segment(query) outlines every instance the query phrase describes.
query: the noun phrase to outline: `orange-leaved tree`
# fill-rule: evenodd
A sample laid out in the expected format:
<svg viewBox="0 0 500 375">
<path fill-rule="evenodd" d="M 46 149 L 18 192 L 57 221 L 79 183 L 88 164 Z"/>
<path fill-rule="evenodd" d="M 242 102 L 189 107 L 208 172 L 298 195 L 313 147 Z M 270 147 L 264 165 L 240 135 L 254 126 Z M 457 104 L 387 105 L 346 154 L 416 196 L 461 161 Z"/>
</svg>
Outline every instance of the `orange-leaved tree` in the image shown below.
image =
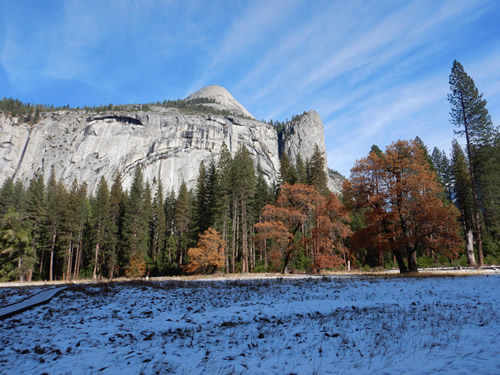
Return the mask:
<svg viewBox="0 0 500 375">
<path fill-rule="evenodd" d="M 351 236 L 352 232 L 349 225 L 350 221 L 349 212 L 335 194 L 331 193 L 317 208 L 315 218 L 315 225 L 312 230 L 311 239 L 313 246 L 313 262 L 312 267 L 316 272 L 324 268 L 333 268 L 338 266 L 343 263 L 346 264 L 350 257 L 349 252 L 345 244 L 345 239 Z"/>
<path fill-rule="evenodd" d="M 281 188 L 277 201 L 274 205 L 267 204 L 263 209 L 262 216 L 263 221 L 254 225 L 257 232 L 256 240 L 260 242 L 271 240 L 270 259 L 276 265 L 282 265 L 282 271 L 286 273 L 291 262 L 296 254 L 299 247 L 312 244 L 311 259 L 313 269 L 318 270 L 325 268 L 334 267 L 341 263 L 342 259 L 337 255 L 346 252 L 342 242 L 350 233 L 348 226 L 348 216 L 337 197 L 332 194 L 326 198 L 319 193 L 313 186 L 298 184 L 290 185 L 285 183 Z"/>
<path fill-rule="evenodd" d="M 221 238 L 219 233 L 214 228 L 209 228 L 199 235 L 198 247 L 189 249 L 187 254 L 190 259 L 190 263 L 182 268 L 189 273 L 195 273 L 200 272 L 204 273 L 215 272 L 216 269 L 224 266 L 224 252 L 226 245 L 225 241 Z"/>
<path fill-rule="evenodd" d="M 344 196 L 351 207 L 365 210 L 365 227 L 361 233 L 357 233 L 356 243 L 361 247 L 365 241 L 367 246 L 383 248 L 392 252 L 396 259 L 401 273 L 410 272 L 417 272 L 416 250 L 431 249 L 449 256 L 456 256 L 462 243 L 458 235 L 457 210 L 453 205 L 443 203 L 440 197 L 442 188 L 424 155 L 423 148 L 414 142 L 399 141 L 387 147 L 386 152 L 371 152 L 367 157 L 357 161 L 351 172 L 351 179 L 344 184 Z M 408 265 L 404 262 L 406 257 Z"/>
<path fill-rule="evenodd" d="M 283 184 L 275 204 L 264 206 L 262 214 L 263 221 L 255 225 L 258 240 L 274 240 L 274 245 L 270 251 L 270 255 L 271 261 L 277 265 L 282 264 L 282 271 L 287 274 L 289 264 L 296 252 L 298 243 L 293 239 L 297 233 L 312 215 L 323 198 L 314 187 L 301 184 Z"/>
</svg>

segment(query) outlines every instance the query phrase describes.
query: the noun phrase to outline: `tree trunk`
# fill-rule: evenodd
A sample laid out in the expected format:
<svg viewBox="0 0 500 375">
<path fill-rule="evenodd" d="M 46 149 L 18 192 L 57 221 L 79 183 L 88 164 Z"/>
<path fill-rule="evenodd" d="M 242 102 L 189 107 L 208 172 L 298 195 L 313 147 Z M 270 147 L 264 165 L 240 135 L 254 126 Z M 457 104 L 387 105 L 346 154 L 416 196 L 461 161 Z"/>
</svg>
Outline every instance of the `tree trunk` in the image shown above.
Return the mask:
<svg viewBox="0 0 500 375">
<path fill-rule="evenodd" d="M 97 277 L 97 270 L 98 258 L 99 248 L 100 246 L 99 239 L 96 243 L 95 254 L 95 260 L 93 272 L 93 279 L 95 280 Z"/>
<path fill-rule="evenodd" d="M 73 248 L 72 243 L 73 245 L 72 236 L 72 232 L 70 232 L 68 240 L 68 255 L 66 271 L 66 279 L 68 282 L 71 278 L 72 263 L 73 253 Z"/>
<path fill-rule="evenodd" d="M 45 251 L 42 250 L 40 255 L 40 259 L 39 276 L 40 280 L 44 279 L 42 277 L 43 268 L 44 258 Z M 33 242 L 33 249 L 35 249 L 35 242 Z"/>
<path fill-rule="evenodd" d="M 232 273 L 235 273 L 236 267 L 236 260 L 235 262 L 236 254 L 236 241 L 237 223 L 236 225 L 237 217 L 237 201 L 233 199 L 233 207 L 232 228 L 232 233 L 233 231 L 232 240 L 232 260 L 231 258 Z"/>
<path fill-rule="evenodd" d="M 246 202 L 243 200 L 241 203 L 241 212 L 242 242 L 242 272 L 244 273 L 248 273 L 249 269 L 248 263 L 249 261 L 248 250 L 248 240 L 247 242 L 248 235 L 247 231 L 246 210 Z"/>
<path fill-rule="evenodd" d="M 22 256 L 23 255 L 19 254 L 18 265 L 18 267 L 20 271 L 19 275 L 19 279 L 22 283 L 24 280 L 24 273 L 22 271 Z"/>
<path fill-rule="evenodd" d="M 466 233 L 466 247 L 467 251 L 468 263 L 471 266 L 476 266 L 473 244 L 473 233 L 471 229 L 469 228 Z"/>
<path fill-rule="evenodd" d="M 53 270 L 54 256 L 55 240 L 56 242 L 57 232 L 55 228 L 53 230 L 52 244 L 51 247 L 50 259 L 49 276 L 49 281 L 53 281 Z"/>
<path fill-rule="evenodd" d="M 479 267 L 482 267 L 484 262 L 483 256 L 482 241 L 482 230 L 481 219 L 479 209 L 479 202 L 476 179 L 474 169 L 470 141 L 467 118 L 466 113 L 466 109 L 464 101 L 462 95 L 461 101 L 464 125 L 465 129 L 466 143 L 469 165 L 469 171 L 471 182 L 472 187 L 473 209 L 473 213 L 472 218 L 473 226 L 476 238 L 476 245 L 478 253 L 479 263 Z"/>
<path fill-rule="evenodd" d="M 412 273 L 416 273 L 418 272 L 417 263 L 417 259 L 416 250 L 412 250 L 414 251 L 408 251 L 408 271 Z"/>
<path fill-rule="evenodd" d="M 396 249 L 393 250 L 393 255 L 394 255 L 398 264 L 399 269 L 401 274 L 407 273 L 409 272 L 407 267 L 402 256 L 400 251 Z"/>
<path fill-rule="evenodd" d="M 75 279 L 78 277 L 79 269 L 79 261 L 81 250 L 81 242 L 83 225 L 81 223 L 80 225 L 77 242 L 77 247 L 75 257 L 75 261 L 73 271 L 73 279 Z"/>
<path fill-rule="evenodd" d="M 75 279 L 79 279 L 79 273 L 81 266 L 81 260 L 83 241 L 83 232 L 82 235 L 80 237 L 78 247 L 78 252 L 77 261 L 76 259 L 77 264 L 75 265 L 76 271 L 75 275 Z"/>
</svg>

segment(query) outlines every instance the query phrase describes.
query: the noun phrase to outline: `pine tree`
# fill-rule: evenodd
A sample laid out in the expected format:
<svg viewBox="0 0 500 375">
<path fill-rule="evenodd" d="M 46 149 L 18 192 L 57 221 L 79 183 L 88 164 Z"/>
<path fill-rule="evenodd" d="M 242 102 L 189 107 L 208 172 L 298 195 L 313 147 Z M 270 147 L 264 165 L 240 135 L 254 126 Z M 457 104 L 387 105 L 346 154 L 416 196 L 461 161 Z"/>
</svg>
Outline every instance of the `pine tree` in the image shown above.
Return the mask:
<svg viewBox="0 0 500 375">
<path fill-rule="evenodd" d="M 454 139 L 452 143 L 452 155 L 451 170 L 453 190 L 454 202 L 461 214 L 460 219 L 463 229 L 466 245 L 466 249 L 469 265 L 474 266 L 476 265 L 473 246 L 473 233 L 472 190 L 466 157 L 462 149 L 456 140 Z"/>
<path fill-rule="evenodd" d="M 322 195 L 326 195 L 330 192 L 327 186 L 327 176 L 325 170 L 325 158 L 323 154 L 320 150 L 318 145 L 316 143 L 313 154 L 307 163 L 307 184 L 314 186 Z"/>
<path fill-rule="evenodd" d="M 156 188 L 156 192 L 153 200 L 152 213 L 153 211 L 151 231 L 151 240 L 152 244 L 150 257 L 155 267 L 157 273 L 161 272 L 164 268 L 165 259 L 166 235 L 167 231 L 166 224 L 165 211 L 164 207 L 165 203 L 163 197 L 163 188 L 161 180 L 159 180 Z"/>
<path fill-rule="evenodd" d="M 36 175 L 31 180 L 28 188 L 26 192 L 26 201 L 25 206 L 27 218 L 31 228 L 32 247 L 37 255 L 39 267 L 38 276 L 39 279 L 43 279 L 43 270 L 46 247 L 44 242 L 45 238 L 44 234 L 47 233 L 45 225 L 47 218 L 47 205 L 45 187 L 42 175 Z"/>
<path fill-rule="evenodd" d="M 52 166 L 47 188 L 47 214 L 45 227 L 47 235 L 50 236 L 49 242 L 47 244 L 50 250 L 49 271 L 49 281 L 52 281 L 54 277 L 54 265 L 56 253 L 56 242 L 61 228 L 61 224 L 63 217 L 62 208 L 63 210 L 63 199 L 62 194 L 64 191 L 61 185 L 57 183 L 55 175 L 55 170 Z"/>
<path fill-rule="evenodd" d="M 283 152 L 280 158 L 280 184 L 284 184 L 285 183 L 289 184 L 293 184 L 298 181 L 297 180 L 297 173 L 294 167 L 292 162 L 286 152 Z"/>
<path fill-rule="evenodd" d="M 118 172 L 114 178 L 110 193 L 110 206 L 111 228 L 110 248 L 107 259 L 109 278 L 112 279 L 116 270 L 125 266 L 125 254 L 123 250 L 123 225 L 125 206 L 125 195 L 122 186 L 121 173 Z"/>
<path fill-rule="evenodd" d="M 214 215 L 215 229 L 221 233 L 222 239 L 228 243 L 232 243 L 231 218 L 232 187 L 231 183 L 232 173 L 232 162 L 233 162 L 231 154 L 225 143 L 223 142 L 218 160 L 217 169 L 217 177 L 215 183 L 215 210 Z M 226 247 L 225 260 L 226 270 L 230 270 L 229 261 L 230 257 L 228 251 L 232 251 L 232 247 L 230 248 Z"/>
<path fill-rule="evenodd" d="M 191 224 L 191 217 L 192 213 L 191 206 L 191 202 L 186 184 L 182 181 L 179 191 L 175 206 L 175 215 L 174 213 L 177 242 L 177 258 L 179 267 L 183 265 L 184 255 L 188 247 L 189 240 L 187 239 L 189 229 Z"/>
<path fill-rule="evenodd" d="M 241 145 L 232 163 L 233 210 L 233 235 L 234 237 L 241 227 L 241 250 L 242 272 L 249 272 L 249 258 L 251 254 L 249 252 L 249 230 L 253 223 L 251 220 L 252 216 L 248 211 L 252 204 L 255 192 L 256 179 L 253 161 L 246 147 Z M 235 237 L 233 240 L 233 251 L 236 246 Z M 233 272 L 234 270 L 234 262 L 237 254 L 234 254 L 233 261 Z"/>
<path fill-rule="evenodd" d="M 144 254 L 144 258 L 148 265 L 148 270 L 151 265 L 151 260 L 150 255 L 152 252 L 152 242 L 153 220 L 152 192 L 150 183 L 146 181 L 144 188 L 143 202 L 144 212 L 144 219 L 146 226 L 146 238 L 145 240 L 146 246 Z"/>
<path fill-rule="evenodd" d="M 164 257 L 169 267 L 172 267 L 176 261 L 176 253 L 177 245 L 176 247 L 175 226 L 175 219 L 176 197 L 175 193 L 172 189 L 167 195 L 165 200 L 164 205 L 166 232 L 166 245 L 165 249 L 166 253 Z"/>
<path fill-rule="evenodd" d="M 296 160 L 296 164 L 297 182 L 301 184 L 307 184 L 307 170 L 306 165 L 300 154 L 298 154 Z"/>
<path fill-rule="evenodd" d="M 8 210 L 2 217 L 0 221 L 0 280 L 9 281 L 16 279 L 23 281 L 29 279 L 36 259 L 36 254 L 31 245 L 30 232 L 29 224 L 25 219 L 21 213 L 17 212 L 13 206 L 9 206 Z"/>
<path fill-rule="evenodd" d="M 142 269 L 142 265 L 145 261 L 145 257 L 148 246 L 148 225 L 149 223 L 146 210 L 145 199 L 145 189 L 142 172 L 138 165 L 135 170 L 134 177 L 125 206 L 123 225 L 123 234 L 127 252 L 125 256 L 128 266 L 132 271 L 128 273 L 131 277 L 136 277 L 138 272 Z"/>
<path fill-rule="evenodd" d="M 0 189 L 0 218 L 6 213 L 9 207 L 15 207 L 15 195 L 14 184 L 13 179 L 9 177 L 5 180 Z"/>
<path fill-rule="evenodd" d="M 465 135 L 467 155 L 469 162 L 469 171 L 472 188 L 473 214 L 473 221 L 474 233 L 478 254 L 479 262 L 479 266 L 482 266 L 484 262 L 483 255 L 483 233 L 480 208 L 481 204 L 480 199 L 480 178 L 478 175 L 478 155 L 475 151 L 482 146 L 487 145 L 494 137 L 495 130 L 492 124 L 491 119 L 486 108 L 486 102 L 479 93 L 472 78 L 465 72 L 463 67 L 459 62 L 455 60 L 450 74 L 449 81 L 451 92 L 447 97 L 451 105 L 451 122 L 461 130 L 455 132 L 460 135 Z"/>
<path fill-rule="evenodd" d="M 203 160 L 200 164 L 198 173 L 197 182 L 195 190 L 195 198 L 193 210 L 193 215 L 194 227 L 195 231 L 194 236 L 197 236 L 198 233 L 202 233 L 204 230 L 208 228 L 209 224 L 207 221 L 207 194 L 208 196 L 207 187 L 207 173 L 206 166 Z"/>
<path fill-rule="evenodd" d="M 101 178 L 97 186 L 96 195 L 92 205 L 92 224 L 93 234 L 95 241 L 95 250 L 93 264 L 93 279 L 97 279 L 101 274 L 104 257 L 102 254 L 109 251 L 108 245 L 112 235 L 111 230 L 111 216 L 110 195 L 107 183 L 103 176 Z"/>
<path fill-rule="evenodd" d="M 436 146 L 433 151 L 431 156 L 434 168 L 436 171 L 439 181 L 445 189 L 446 195 L 446 199 L 451 202 L 452 198 L 451 185 L 451 168 L 450 163 L 444 151 L 441 152 Z"/>
</svg>

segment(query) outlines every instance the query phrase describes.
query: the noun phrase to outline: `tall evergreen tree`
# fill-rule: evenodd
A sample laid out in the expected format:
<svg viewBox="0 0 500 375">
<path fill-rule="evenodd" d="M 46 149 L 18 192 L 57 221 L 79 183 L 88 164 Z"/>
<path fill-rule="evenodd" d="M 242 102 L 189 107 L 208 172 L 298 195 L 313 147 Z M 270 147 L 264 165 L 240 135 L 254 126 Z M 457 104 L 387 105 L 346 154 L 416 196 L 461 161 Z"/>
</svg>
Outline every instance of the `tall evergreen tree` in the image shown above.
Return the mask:
<svg viewBox="0 0 500 375">
<path fill-rule="evenodd" d="M 39 279 L 43 279 L 43 269 L 45 261 L 46 247 L 44 241 L 47 233 L 45 225 L 47 220 L 47 205 L 45 187 L 42 175 L 36 175 L 31 180 L 28 188 L 26 192 L 26 201 L 25 206 L 27 218 L 31 228 L 32 247 L 37 255 L 39 267 L 38 273 L 37 275 Z"/>
<path fill-rule="evenodd" d="M 469 162 L 469 171 L 472 188 L 473 210 L 473 225 L 480 267 L 484 264 L 483 255 L 482 222 L 480 208 L 480 181 L 477 164 L 479 163 L 478 156 L 476 149 L 489 143 L 494 136 L 495 130 L 493 126 L 486 106 L 486 102 L 479 93 L 472 78 L 466 73 L 463 67 L 456 59 L 453 64 L 449 80 L 451 93 L 447 96 L 451 106 L 451 122 L 460 129 L 456 133 L 460 135 L 465 135 L 467 155 Z"/>
<path fill-rule="evenodd" d="M 252 159 L 246 147 L 241 145 L 236 154 L 232 164 L 233 209 L 233 237 L 237 232 L 241 233 L 241 250 L 242 272 L 249 272 L 249 230 L 254 223 L 250 221 L 253 216 L 248 212 L 254 198 L 256 181 L 255 170 Z M 235 238 L 232 245 L 236 246 Z M 233 262 L 235 261 L 236 255 L 234 255 Z"/>
<path fill-rule="evenodd" d="M 472 191 L 470 177 L 466 157 L 462 149 L 455 139 L 452 141 L 451 170 L 454 202 L 458 208 L 461 214 L 460 219 L 463 229 L 466 245 L 466 249 L 469 265 L 474 266 L 476 265 L 473 246 L 473 232 Z"/>
<path fill-rule="evenodd" d="M 439 179 L 439 181 L 443 186 L 445 190 L 447 200 L 450 201 L 452 200 L 451 187 L 451 169 L 450 163 L 444 151 L 440 151 L 436 146 L 433 151 L 431 156 L 433 164 Z"/>
<path fill-rule="evenodd" d="M 289 184 L 293 184 L 298 181 L 297 180 L 297 173 L 293 164 L 286 152 L 283 152 L 280 158 L 280 184 L 284 184 L 285 183 Z"/>
<path fill-rule="evenodd" d="M 123 225 L 125 206 L 125 195 L 123 191 L 121 174 L 119 171 L 114 178 L 110 193 L 110 205 L 111 227 L 112 232 L 110 241 L 111 241 L 107 259 L 109 278 L 112 279 L 116 270 L 125 265 L 125 255 L 123 243 Z"/>
<path fill-rule="evenodd" d="M 225 143 L 223 143 L 221 149 L 218 160 L 217 169 L 217 174 L 215 192 L 215 210 L 214 215 L 215 229 L 221 233 L 222 238 L 227 244 L 232 243 L 231 219 L 232 185 L 232 157 L 230 152 Z M 225 252 L 225 260 L 226 270 L 230 269 L 229 261 L 230 259 L 230 252 L 232 255 L 232 247 L 226 245 Z"/>
<path fill-rule="evenodd" d="M 5 180 L 0 189 L 0 218 L 6 213 L 9 207 L 15 207 L 15 191 L 13 179 L 9 177 Z"/>
<path fill-rule="evenodd" d="M 110 200 L 110 195 L 107 183 L 103 176 L 101 178 L 97 186 L 96 195 L 92 205 L 92 224 L 93 234 L 95 241 L 95 249 L 93 263 L 93 279 L 97 279 L 101 274 L 103 264 L 111 244 L 110 242 L 112 238 L 112 220 Z"/>
<path fill-rule="evenodd" d="M 323 195 L 329 194 L 329 190 L 327 186 L 327 177 L 325 169 L 325 158 L 324 154 L 320 151 L 319 147 L 316 143 L 313 154 L 309 160 L 308 159 L 307 168 L 308 184 L 314 186 L 318 192 L 319 192 Z"/>
<path fill-rule="evenodd" d="M 60 233 L 63 216 L 63 204 L 64 200 L 63 197 L 64 189 L 56 180 L 54 167 L 52 167 L 47 186 L 47 203 L 46 232 L 50 238 L 47 244 L 50 250 L 49 269 L 49 281 L 52 281 L 54 277 L 54 265 L 57 248 L 56 248 L 58 237 Z"/>
<path fill-rule="evenodd" d="M 140 276 L 145 270 L 145 257 L 148 246 L 148 219 L 146 215 L 145 194 L 144 182 L 141 169 L 138 165 L 135 170 L 134 177 L 125 206 L 123 226 L 123 234 L 126 246 L 127 253 L 125 257 L 127 261 L 127 275 L 133 277 Z"/>
<path fill-rule="evenodd" d="M 30 279 L 33 267 L 36 261 L 36 254 L 31 244 L 29 223 L 25 219 L 21 213 L 16 211 L 14 206 L 9 206 L 7 211 L 0 220 L 0 280 L 9 281 L 16 279 L 23 281 Z"/>
<path fill-rule="evenodd" d="M 307 170 L 306 165 L 300 154 L 298 154 L 296 160 L 296 164 L 297 182 L 301 184 L 307 184 Z"/>
<path fill-rule="evenodd" d="M 188 232 L 191 224 L 192 209 L 191 200 L 186 185 L 183 181 L 180 187 L 175 206 L 175 212 L 174 216 L 175 222 L 175 232 L 177 239 L 177 257 L 178 265 L 182 267 L 184 260 L 184 256 L 189 246 Z"/>
<path fill-rule="evenodd" d="M 155 271 L 158 273 L 162 271 L 165 267 L 165 263 L 166 257 L 165 258 L 166 236 L 167 232 L 166 223 L 165 211 L 164 207 L 165 203 L 163 197 L 163 186 L 161 180 L 159 180 L 157 185 L 152 207 L 151 244 L 152 242 L 150 257 L 155 267 Z"/>
</svg>

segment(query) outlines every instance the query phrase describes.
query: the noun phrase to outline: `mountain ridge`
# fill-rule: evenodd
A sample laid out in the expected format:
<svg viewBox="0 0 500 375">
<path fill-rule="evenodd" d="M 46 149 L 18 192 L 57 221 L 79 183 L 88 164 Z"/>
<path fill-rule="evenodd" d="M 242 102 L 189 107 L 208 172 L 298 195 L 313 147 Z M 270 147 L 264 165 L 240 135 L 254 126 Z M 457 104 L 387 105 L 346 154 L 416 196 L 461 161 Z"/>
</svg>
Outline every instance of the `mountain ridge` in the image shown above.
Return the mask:
<svg viewBox="0 0 500 375">
<path fill-rule="evenodd" d="M 185 113 L 175 107 L 141 106 L 119 106 L 130 110 L 114 110 L 111 106 L 104 111 L 64 110 L 41 112 L 39 122 L 34 124 L 19 116 L 12 116 L 0 111 L 0 178 L 13 177 L 27 183 L 37 173 L 42 173 L 47 180 L 51 167 L 55 169 L 56 177 L 69 186 L 75 178 L 81 183 L 86 182 L 91 192 L 102 175 L 109 183 L 118 171 L 122 174 L 124 188 L 128 188 L 132 181 L 133 171 L 137 165 L 142 167 L 145 178 L 151 181 L 162 179 L 165 190 L 177 190 L 183 181 L 192 189 L 195 185 L 200 162 L 217 156 L 224 142 L 233 156 L 241 145 L 247 147 L 256 165 L 260 165 L 268 183 L 277 182 L 279 177 L 279 134 L 273 126 L 256 120 L 247 116 L 248 111 L 240 104 L 222 86 L 208 86 L 189 96 L 186 101 L 202 98 L 211 99 L 206 102 L 198 100 L 202 104 L 215 104 L 220 107 L 207 106 L 219 114 L 191 112 Z M 300 154 L 305 158 L 310 157 L 315 144 L 326 154 L 323 125 L 318 113 L 309 112 L 288 124 L 295 132 L 286 136 L 285 151 L 290 155 Z M 328 184 L 331 190 L 339 192 L 339 182 Z M 233 115 L 220 115 L 221 110 L 228 111 Z"/>
</svg>

